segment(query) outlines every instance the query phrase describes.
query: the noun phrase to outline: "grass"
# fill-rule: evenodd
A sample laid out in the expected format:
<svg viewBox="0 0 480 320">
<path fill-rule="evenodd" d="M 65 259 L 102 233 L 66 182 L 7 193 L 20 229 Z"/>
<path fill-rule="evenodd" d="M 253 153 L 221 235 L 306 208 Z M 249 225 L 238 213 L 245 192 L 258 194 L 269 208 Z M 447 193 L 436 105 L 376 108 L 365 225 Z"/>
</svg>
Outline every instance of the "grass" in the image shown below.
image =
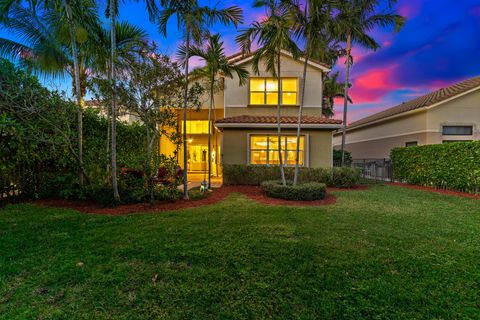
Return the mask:
<svg viewBox="0 0 480 320">
<path fill-rule="evenodd" d="M 237 194 L 216 205 L 160 214 L 146 214 L 116 217 L 80 214 L 69 210 L 42 208 L 27 204 L 9 206 L 0 210 L 0 319 L 243 319 L 247 318 L 350 319 L 452 319 L 480 317 L 480 204 L 478 200 L 458 198 L 396 187 L 375 186 L 365 191 L 337 192 L 338 204 L 321 207 L 272 207 L 260 205 Z"/>
</svg>

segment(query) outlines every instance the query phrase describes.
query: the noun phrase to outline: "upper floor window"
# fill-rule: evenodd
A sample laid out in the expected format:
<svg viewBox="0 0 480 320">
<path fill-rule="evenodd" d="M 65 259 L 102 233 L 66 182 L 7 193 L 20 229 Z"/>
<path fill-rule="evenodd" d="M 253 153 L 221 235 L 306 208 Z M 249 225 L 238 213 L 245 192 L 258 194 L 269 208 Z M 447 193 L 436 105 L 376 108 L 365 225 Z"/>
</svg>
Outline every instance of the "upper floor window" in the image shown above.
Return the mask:
<svg viewBox="0 0 480 320">
<path fill-rule="evenodd" d="M 467 136 L 471 136 L 473 133 L 473 127 L 471 126 L 443 126 L 442 130 L 442 134 L 445 135 L 450 135 Z"/>
<path fill-rule="evenodd" d="M 277 79 L 271 78 L 250 78 L 250 105 L 277 105 L 279 92 L 278 83 Z M 282 93 L 281 100 L 281 105 L 297 105 L 298 85 L 298 78 L 281 78 L 281 89 Z"/>
</svg>

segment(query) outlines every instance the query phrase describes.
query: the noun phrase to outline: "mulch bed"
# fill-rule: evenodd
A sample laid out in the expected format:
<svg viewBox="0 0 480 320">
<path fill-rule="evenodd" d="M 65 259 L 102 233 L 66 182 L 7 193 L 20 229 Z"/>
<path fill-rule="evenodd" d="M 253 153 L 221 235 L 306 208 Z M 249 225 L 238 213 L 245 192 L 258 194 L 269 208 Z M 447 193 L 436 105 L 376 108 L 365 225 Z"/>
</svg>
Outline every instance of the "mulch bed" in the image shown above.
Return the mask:
<svg viewBox="0 0 480 320">
<path fill-rule="evenodd" d="M 413 185 L 402 183 L 398 183 L 394 182 L 396 183 L 386 183 L 386 185 L 393 186 L 403 187 L 418 190 L 436 193 L 438 194 L 454 196 L 460 197 L 469 198 L 480 200 L 480 195 L 477 195 L 469 193 L 450 190 L 444 189 L 439 189 L 431 187 Z"/>
<path fill-rule="evenodd" d="M 326 199 L 315 201 L 292 201 L 270 198 L 265 195 L 259 186 L 225 186 L 215 189 L 206 198 L 198 200 L 181 200 L 174 202 L 158 202 L 153 205 L 147 203 L 126 205 L 122 205 L 111 208 L 103 208 L 94 202 L 73 200 L 55 199 L 38 200 L 33 203 L 49 207 L 56 207 L 72 209 L 82 213 L 88 213 L 110 215 L 122 215 L 135 213 L 158 212 L 177 210 L 186 208 L 190 208 L 213 204 L 225 199 L 230 193 L 241 193 L 245 195 L 250 199 L 266 205 L 295 206 L 317 206 L 328 205 L 336 203 L 336 197 L 328 192 L 338 191 L 363 190 L 369 188 L 366 186 L 357 186 L 350 189 L 328 188 Z"/>
</svg>

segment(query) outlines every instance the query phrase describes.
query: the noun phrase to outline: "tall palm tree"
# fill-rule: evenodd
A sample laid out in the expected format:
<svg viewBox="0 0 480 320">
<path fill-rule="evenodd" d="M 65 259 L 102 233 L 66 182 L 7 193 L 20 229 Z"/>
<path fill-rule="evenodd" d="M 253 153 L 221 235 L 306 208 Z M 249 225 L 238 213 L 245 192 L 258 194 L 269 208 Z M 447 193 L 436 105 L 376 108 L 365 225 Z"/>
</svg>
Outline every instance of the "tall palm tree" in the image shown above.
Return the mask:
<svg viewBox="0 0 480 320">
<path fill-rule="evenodd" d="M 116 24 L 116 17 L 118 13 L 118 0 L 109 0 L 107 8 L 108 8 L 107 15 L 110 19 L 110 38 L 111 42 L 110 49 L 110 79 L 112 87 L 111 90 L 111 157 L 111 164 L 112 186 L 114 198 L 118 203 L 120 199 L 118 188 L 117 171 L 116 146 L 116 122 L 117 118 L 116 111 L 117 111 L 116 102 L 116 32 L 115 28 Z"/>
<path fill-rule="evenodd" d="M 94 10 L 91 9 L 95 7 L 95 3 L 87 0 L 66 0 L 62 1 L 44 1 L 44 18 L 48 20 L 54 18 L 54 22 L 50 20 L 50 24 L 58 30 L 58 26 L 65 17 L 68 24 L 70 55 L 73 61 L 73 69 L 74 89 L 77 105 L 77 138 L 78 150 L 76 156 L 79 170 L 79 181 L 82 186 L 86 176 L 83 164 L 83 127 L 82 96 L 80 86 L 80 73 L 77 44 L 79 36 L 79 27 L 81 18 L 85 18 L 90 21 L 95 19 Z M 27 1 L 28 9 L 21 7 L 21 1 L 15 0 L 5 0 L 0 7 L 0 18 L 4 25 L 10 28 L 28 29 L 32 30 L 33 25 L 39 26 L 41 23 L 37 17 L 38 8 L 40 3 L 35 1 Z M 50 53 L 50 57 L 55 57 L 62 60 L 61 48 L 52 43 L 48 44 L 44 36 L 48 34 L 49 30 L 38 30 L 33 39 L 25 38 L 29 40 L 39 41 L 53 51 L 42 54 L 44 58 Z M 6 48 L 10 47 L 16 52 L 27 54 L 19 43 L 2 41 L 2 45 Z M 44 61 L 45 71 L 48 72 L 58 73 L 62 62 L 57 60 L 58 63 L 47 66 L 49 61 Z M 32 24 L 28 25 L 29 21 L 35 22 Z M 55 40 L 52 36 L 49 40 Z"/>
<path fill-rule="evenodd" d="M 194 70 L 195 77 L 196 76 L 207 79 L 207 84 L 209 88 L 208 129 L 208 155 L 207 159 L 208 163 L 208 188 L 211 189 L 211 114 L 214 107 L 214 97 L 215 89 L 222 85 L 218 82 L 220 81 L 219 76 L 231 78 L 236 74 L 239 80 L 239 85 L 244 85 L 248 77 L 248 71 L 243 67 L 230 62 L 225 53 L 225 50 L 223 46 L 224 42 L 220 40 L 220 34 L 209 35 L 206 38 L 206 45 L 194 45 L 190 47 L 190 57 L 198 57 L 205 62 L 205 67 Z M 186 50 L 185 46 L 181 46 L 179 52 L 180 61 L 185 62 L 186 56 Z"/>
<path fill-rule="evenodd" d="M 338 82 L 339 71 L 329 76 L 325 77 L 324 84 L 323 96 L 322 109 L 322 114 L 326 117 L 332 117 L 334 114 L 334 106 L 335 98 L 344 98 L 344 94 L 345 94 L 344 90 L 345 84 L 342 82 Z M 347 97 L 349 103 L 353 103 L 353 102 L 350 96 Z"/>
<path fill-rule="evenodd" d="M 67 74 L 72 77 L 72 84 L 77 100 L 77 105 L 83 106 L 87 80 L 90 75 L 108 72 L 105 64 L 110 44 L 106 35 L 107 31 L 102 26 L 97 16 L 94 2 L 87 6 L 86 1 L 84 6 L 72 7 L 73 11 L 69 15 L 77 18 L 74 25 L 76 41 L 82 44 L 76 51 L 78 66 L 78 79 L 76 75 L 71 46 L 70 22 L 65 21 L 65 14 L 55 8 L 47 6 L 40 11 L 31 6 L 23 6 L 17 3 L 12 3 L 9 7 L 9 11 L 5 13 L 4 28 L 16 36 L 21 41 L 16 41 L 0 37 L 0 56 L 11 58 L 22 66 L 42 76 L 60 78 Z M 117 32 L 121 35 L 117 47 L 123 54 L 135 50 L 137 45 L 146 37 L 146 32 L 139 28 L 126 23 L 116 25 Z M 82 117 L 77 119 L 80 134 L 82 131 Z M 88 179 L 82 164 L 81 168 L 83 178 Z M 81 92 L 78 100 L 77 88 Z M 77 161 L 84 163 L 78 159 L 79 155 L 76 153 Z M 81 134 L 76 138 L 83 140 Z M 79 88 L 75 87 L 79 83 Z"/>
<path fill-rule="evenodd" d="M 312 58 L 314 49 L 320 48 L 325 50 L 327 48 L 321 48 L 328 42 L 325 36 L 325 30 L 330 23 L 332 11 L 332 0 L 306 0 L 302 8 L 298 2 L 292 7 L 295 15 L 295 24 L 294 28 L 295 34 L 305 42 L 305 48 L 302 56 L 304 60 L 301 95 L 297 121 L 296 150 L 295 169 L 294 174 L 293 185 L 296 185 L 298 180 L 299 164 L 300 144 L 301 126 L 305 91 L 307 79 L 307 68 L 309 60 Z"/>
<path fill-rule="evenodd" d="M 352 46 L 355 44 L 367 49 L 376 50 L 381 47 L 376 40 L 369 35 L 374 28 L 379 27 L 394 27 L 394 31 L 399 31 L 406 20 L 401 16 L 391 7 L 397 0 L 388 0 L 389 12 L 380 11 L 380 6 L 384 4 L 384 1 L 378 0 L 343 0 L 338 2 L 336 6 L 337 14 L 335 20 L 336 34 L 341 41 L 346 43 L 346 72 L 344 89 L 343 129 L 341 146 L 342 156 L 342 167 L 345 163 L 345 145 L 348 105 L 348 95 L 350 72 Z"/>
<path fill-rule="evenodd" d="M 184 41 L 185 45 L 185 74 L 184 95 L 183 118 L 183 156 L 184 180 L 183 185 L 184 199 L 188 199 L 187 148 L 187 125 L 188 91 L 190 49 L 192 43 L 199 43 L 205 33 L 206 28 L 217 22 L 219 22 L 225 25 L 233 24 L 235 27 L 242 22 L 243 18 L 242 10 L 237 6 L 232 6 L 225 9 L 210 8 L 206 6 L 200 6 L 197 0 L 161 0 L 162 10 L 156 9 L 153 0 L 148 0 L 147 7 L 153 14 L 161 33 L 166 36 L 167 30 L 167 22 L 175 15 L 179 29 L 183 30 Z"/>
<path fill-rule="evenodd" d="M 282 99 L 281 76 L 281 61 L 282 51 L 286 51 L 293 55 L 294 59 L 299 59 L 300 51 L 293 38 L 292 29 L 294 21 L 294 17 L 291 8 L 293 2 L 285 0 L 254 0 L 254 7 L 264 7 L 267 12 L 267 17 L 260 21 L 253 22 L 250 27 L 244 30 L 237 36 L 236 40 L 244 54 L 251 52 L 252 41 L 257 41 L 260 47 L 255 52 L 252 59 L 253 69 L 256 74 L 259 74 L 259 64 L 262 58 L 265 59 L 265 67 L 267 71 L 271 73 L 272 77 L 277 79 L 278 92 L 277 111 L 277 131 L 279 164 L 282 182 L 286 186 L 285 172 L 283 162 L 281 136 L 281 109 Z"/>
</svg>

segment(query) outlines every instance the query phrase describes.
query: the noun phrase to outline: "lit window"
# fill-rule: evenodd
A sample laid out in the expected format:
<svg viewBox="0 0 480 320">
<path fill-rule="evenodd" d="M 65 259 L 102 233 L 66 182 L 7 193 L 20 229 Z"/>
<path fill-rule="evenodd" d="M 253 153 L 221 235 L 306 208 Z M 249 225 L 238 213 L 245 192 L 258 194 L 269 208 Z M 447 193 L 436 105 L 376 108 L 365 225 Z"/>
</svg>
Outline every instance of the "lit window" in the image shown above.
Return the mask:
<svg viewBox="0 0 480 320">
<path fill-rule="evenodd" d="M 279 164 L 278 141 L 278 137 L 275 135 L 252 135 L 250 138 L 250 164 L 277 165 Z M 295 165 L 296 157 L 296 151 L 297 141 L 296 136 L 281 136 L 281 140 L 282 159 L 284 164 L 291 166 Z M 299 160 L 299 164 L 303 166 L 304 164 L 305 140 L 304 136 L 300 136 Z"/>
<path fill-rule="evenodd" d="M 188 120 L 187 123 L 187 134 L 208 134 L 208 120 Z M 183 132 L 183 123 L 181 123 L 180 127 L 181 129 L 182 134 Z"/>
<path fill-rule="evenodd" d="M 459 136 L 464 135 L 469 136 L 473 134 L 473 127 L 471 126 L 443 126 L 442 130 L 442 134 L 445 135 L 457 135 Z"/>
<path fill-rule="evenodd" d="M 250 105 L 277 105 L 279 92 L 277 79 L 269 78 L 250 78 Z M 282 91 L 281 104 L 284 105 L 297 105 L 298 78 L 281 78 Z"/>
</svg>

